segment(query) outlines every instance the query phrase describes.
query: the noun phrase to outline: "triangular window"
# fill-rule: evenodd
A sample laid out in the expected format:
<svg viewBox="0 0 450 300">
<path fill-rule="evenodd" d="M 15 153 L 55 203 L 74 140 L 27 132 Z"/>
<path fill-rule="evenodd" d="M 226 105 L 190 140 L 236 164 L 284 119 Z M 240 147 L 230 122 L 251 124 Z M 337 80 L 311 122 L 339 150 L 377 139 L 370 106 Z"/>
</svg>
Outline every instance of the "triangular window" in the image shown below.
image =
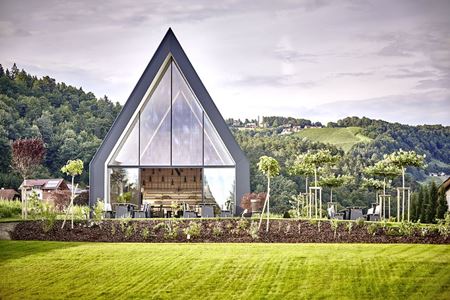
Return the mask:
<svg viewBox="0 0 450 300">
<path fill-rule="evenodd" d="M 109 165 L 114 166 L 120 165 L 135 166 L 233 166 L 234 162 L 225 145 L 180 71 L 175 62 L 171 61 L 166 67 L 161 78 L 157 84 L 153 92 L 143 105 L 128 132 L 123 139 L 111 159 Z"/>
</svg>

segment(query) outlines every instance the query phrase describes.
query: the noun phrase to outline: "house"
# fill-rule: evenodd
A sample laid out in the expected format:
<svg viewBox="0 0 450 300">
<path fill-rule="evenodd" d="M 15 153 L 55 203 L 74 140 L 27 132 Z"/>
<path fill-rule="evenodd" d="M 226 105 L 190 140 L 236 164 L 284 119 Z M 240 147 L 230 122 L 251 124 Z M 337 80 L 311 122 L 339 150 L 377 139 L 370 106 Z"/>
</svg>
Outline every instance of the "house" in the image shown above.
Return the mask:
<svg viewBox="0 0 450 300">
<path fill-rule="evenodd" d="M 0 199 L 5 200 L 16 200 L 20 198 L 20 194 L 15 190 L 13 189 L 9 189 L 1 188 L 0 191 Z"/>
<path fill-rule="evenodd" d="M 448 211 L 450 211 L 450 177 L 448 177 L 439 187 L 439 191 L 441 191 L 445 192 L 448 207 Z"/>
<path fill-rule="evenodd" d="M 39 199 L 44 200 L 49 200 L 55 191 L 68 191 L 69 189 L 67 185 L 63 179 L 28 179 L 23 181 L 18 190 L 24 189 L 26 194 L 29 196 L 34 192 L 37 194 Z"/>
<path fill-rule="evenodd" d="M 90 163 L 90 192 L 89 199 L 91 207 L 101 198 L 107 208 L 117 206 L 123 201 L 138 207 L 150 207 L 164 211 L 166 217 L 169 212 L 179 212 L 178 207 L 183 207 L 183 211 L 197 211 L 201 206 L 210 205 L 208 215 L 214 207 L 214 212 L 239 213 L 239 202 L 243 194 L 249 192 L 249 162 L 239 146 L 171 29 L 169 29 L 124 106 Z"/>
</svg>

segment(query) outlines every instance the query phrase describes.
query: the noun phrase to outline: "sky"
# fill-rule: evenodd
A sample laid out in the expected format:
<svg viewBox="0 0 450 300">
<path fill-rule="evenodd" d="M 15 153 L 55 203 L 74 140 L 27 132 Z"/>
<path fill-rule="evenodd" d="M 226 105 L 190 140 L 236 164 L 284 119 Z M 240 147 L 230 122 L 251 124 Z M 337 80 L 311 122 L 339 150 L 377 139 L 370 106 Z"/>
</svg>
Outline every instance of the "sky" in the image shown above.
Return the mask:
<svg viewBox="0 0 450 300">
<path fill-rule="evenodd" d="M 125 102 L 169 27 L 173 30 L 211 96 L 225 118 L 255 118 L 266 115 L 274 115 L 300 117 L 325 123 L 349 116 L 362 116 L 409 124 L 450 124 L 450 0 L 365 0 L 245 1 L 241 0 L 203 1 L 186 0 L 174 1 L 116 1 L 0 0 L 0 63 L 9 69 L 15 61 L 19 68 L 38 76 L 48 75 L 56 79 L 92 92 L 98 97 L 106 95 L 113 101 Z"/>
</svg>

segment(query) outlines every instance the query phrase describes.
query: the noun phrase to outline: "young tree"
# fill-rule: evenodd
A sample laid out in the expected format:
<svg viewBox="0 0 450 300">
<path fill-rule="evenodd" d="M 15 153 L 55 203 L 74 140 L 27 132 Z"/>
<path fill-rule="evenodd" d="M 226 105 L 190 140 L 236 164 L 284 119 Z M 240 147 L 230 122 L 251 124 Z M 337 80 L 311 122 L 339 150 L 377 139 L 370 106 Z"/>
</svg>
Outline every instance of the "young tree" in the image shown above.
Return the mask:
<svg viewBox="0 0 450 300">
<path fill-rule="evenodd" d="M 426 164 L 424 163 L 425 155 L 420 155 L 413 151 L 403 151 L 401 148 L 400 150 L 385 156 L 386 162 L 393 165 L 401 170 L 402 178 L 402 221 L 404 218 L 405 196 L 405 174 L 406 168 L 410 166 L 413 167 L 418 167 L 422 168 Z M 399 209 L 399 203 L 397 203 L 397 209 Z M 398 211 L 397 215 L 400 216 Z M 410 209 L 408 206 L 408 211 Z M 409 219 L 409 212 L 408 217 Z"/>
<path fill-rule="evenodd" d="M 257 165 L 259 170 L 267 177 L 267 190 L 266 197 L 261 214 L 260 218 L 259 227 L 260 228 L 262 221 L 263 216 L 266 206 L 267 208 L 267 220 L 266 231 L 270 230 L 269 229 L 270 206 L 270 179 L 273 177 L 278 176 L 280 172 L 280 168 L 279 164 L 277 160 L 271 157 L 265 156 L 261 156 Z"/>
<path fill-rule="evenodd" d="M 328 167 L 335 164 L 339 161 L 340 157 L 336 155 L 332 155 L 332 153 L 328 150 L 319 150 L 316 152 L 308 152 L 303 158 L 303 162 L 307 165 L 313 166 L 314 170 L 314 183 L 315 191 L 314 195 L 315 203 L 315 215 L 317 219 L 317 197 L 318 179 L 318 175 L 319 169 L 327 166 Z M 322 204 L 320 201 L 319 205 L 320 205 L 319 209 L 320 219 L 322 216 Z"/>
<path fill-rule="evenodd" d="M 333 188 L 336 188 L 352 181 L 353 177 L 354 176 L 346 175 L 337 175 L 329 173 L 325 175 L 324 175 L 319 181 L 320 186 L 322 186 L 330 188 L 330 202 L 333 202 Z"/>
<path fill-rule="evenodd" d="M 23 181 L 30 178 L 30 177 L 36 169 L 41 163 L 45 155 L 45 148 L 42 139 L 36 138 L 30 139 L 19 139 L 14 141 L 11 146 L 12 148 L 12 168 L 22 177 Z M 22 217 L 26 219 L 28 214 L 27 196 L 25 192 L 25 188 L 23 186 L 21 190 L 22 204 Z"/>
<path fill-rule="evenodd" d="M 401 174 L 401 170 L 396 166 L 390 163 L 390 162 L 386 160 L 382 160 L 378 162 L 375 165 L 367 167 L 364 169 L 364 173 L 368 175 L 382 177 L 383 179 L 383 194 L 386 195 L 387 179 L 392 179 L 400 175 Z"/>
<path fill-rule="evenodd" d="M 61 228 L 64 228 L 67 217 L 70 210 L 71 213 L 71 228 L 73 229 L 74 216 L 73 209 L 73 203 L 75 196 L 75 191 L 78 186 L 78 183 L 75 187 L 74 184 L 74 180 L 75 176 L 80 175 L 83 171 L 83 162 L 79 159 L 75 160 L 69 160 L 66 165 L 61 168 L 61 171 L 66 174 L 72 177 L 71 182 L 72 183 L 71 188 L 71 196 L 70 205 L 68 206 L 66 214 Z"/>
</svg>

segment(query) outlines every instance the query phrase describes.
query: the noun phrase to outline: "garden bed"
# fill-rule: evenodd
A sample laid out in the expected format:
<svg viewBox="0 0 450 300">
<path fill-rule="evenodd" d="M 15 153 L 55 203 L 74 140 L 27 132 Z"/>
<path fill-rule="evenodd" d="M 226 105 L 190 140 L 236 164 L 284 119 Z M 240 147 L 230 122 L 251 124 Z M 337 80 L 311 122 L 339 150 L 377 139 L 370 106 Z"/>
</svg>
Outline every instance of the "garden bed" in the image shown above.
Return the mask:
<svg viewBox="0 0 450 300">
<path fill-rule="evenodd" d="M 112 242 L 226 242 L 234 243 L 246 242 L 278 243 L 414 243 L 437 244 L 450 244 L 450 236 L 448 232 L 448 224 L 436 225 L 423 225 L 412 223 L 406 223 L 394 225 L 381 222 L 365 222 L 345 221 L 274 219 L 270 221 L 270 232 L 265 232 L 265 221 L 259 231 L 257 220 L 241 219 L 202 219 L 198 220 L 178 219 L 124 220 L 105 220 L 95 223 L 91 221 L 76 221 L 74 229 L 70 229 L 70 222 L 62 229 L 60 219 L 49 226 L 48 222 L 38 221 L 19 222 L 10 233 L 11 239 L 16 240 L 73 241 Z"/>
</svg>

